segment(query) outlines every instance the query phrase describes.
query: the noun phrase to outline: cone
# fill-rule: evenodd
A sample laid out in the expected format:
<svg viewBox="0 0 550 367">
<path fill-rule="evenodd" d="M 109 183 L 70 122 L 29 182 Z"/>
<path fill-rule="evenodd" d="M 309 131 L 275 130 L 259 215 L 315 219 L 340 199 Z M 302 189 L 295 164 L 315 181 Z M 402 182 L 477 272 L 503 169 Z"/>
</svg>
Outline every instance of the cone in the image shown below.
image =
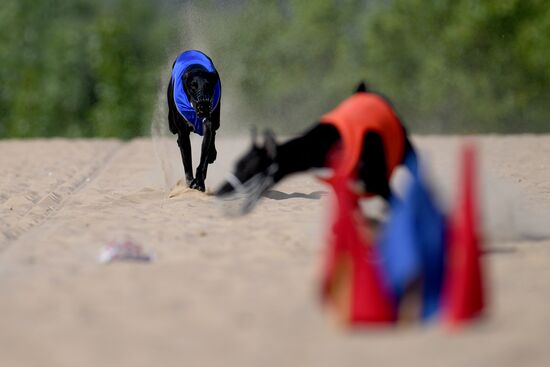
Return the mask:
<svg viewBox="0 0 550 367">
<path fill-rule="evenodd" d="M 475 148 L 470 144 L 463 147 L 462 158 L 462 189 L 455 210 L 452 214 L 449 230 L 448 259 L 445 284 L 445 297 L 444 301 L 446 318 L 449 324 L 456 325 L 480 315 L 484 307 L 484 296 L 483 277 L 480 258 L 480 239 L 478 230 L 479 224 L 477 216 L 476 173 Z"/>
<path fill-rule="evenodd" d="M 349 325 L 380 323 L 387 323 L 395 321 L 395 307 L 387 289 L 383 284 L 375 250 L 362 232 L 360 216 L 358 205 L 358 197 L 350 191 L 346 185 L 348 181 L 340 180 L 333 186 L 336 196 L 335 215 L 332 231 L 329 236 L 329 247 L 325 269 L 322 282 L 322 296 L 324 301 L 335 310 L 340 319 Z"/>
</svg>

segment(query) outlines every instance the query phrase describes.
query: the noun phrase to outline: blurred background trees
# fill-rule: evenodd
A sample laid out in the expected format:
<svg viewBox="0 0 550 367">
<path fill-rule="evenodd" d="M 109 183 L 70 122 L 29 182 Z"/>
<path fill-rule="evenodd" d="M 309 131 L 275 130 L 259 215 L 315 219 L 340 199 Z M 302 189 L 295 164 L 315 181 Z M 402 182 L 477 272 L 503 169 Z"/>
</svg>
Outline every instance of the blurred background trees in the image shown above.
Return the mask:
<svg viewBox="0 0 550 367">
<path fill-rule="evenodd" d="M 175 24 L 169 11 L 164 7 L 146 0 L 2 0 L 0 17 L 0 136 L 18 137 L 41 136 L 112 136 L 127 138 L 148 132 L 147 124 L 150 118 L 158 87 L 159 68 L 166 60 L 166 45 L 171 33 L 175 33 Z"/>
<path fill-rule="evenodd" d="M 280 133 L 294 133 L 309 125 L 350 93 L 361 79 L 392 99 L 405 122 L 413 132 L 550 132 L 550 3 L 546 0 L 386 0 L 212 0 L 208 1 L 146 0 L 3 0 L 0 9 L 0 137 L 59 136 L 111 136 L 127 138 L 148 133 L 157 93 L 165 86 L 173 57 L 184 48 L 202 47 L 185 38 L 188 29 L 199 35 L 218 67 L 224 84 L 224 96 L 240 96 L 244 125 L 270 126 Z M 190 9 L 193 4 L 193 16 L 181 16 Z"/>
<path fill-rule="evenodd" d="M 374 83 L 393 97 L 414 127 L 421 131 L 498 132 L 549 131 L 550 69 L 550 2 L 543 0 L 515 0 L 493 1 L 458 0 L 425 1 L 419 0 L 398 0 L 375 12 L 365 36 L 368 44 L 365 68 Z"/>
<path fill-rule="evenodd" d="M 226 31 L 212 36 L 213 54 L 224 63 L 225 76 L 234 78 L 236 86 L 253 108 L 259 122 L 266 121 L 284 131 L 295 131 L 310 123 L 350 93 L 359 80 L 364 79 L 374 88 L 392 99 L 407 125 L 415 132 L 448 132 L 467 133 L 490 132 L 533 132 L 550 131 L 550 2 L 543 0 L 499 0 L 489 1 L 467 0 L 326 0 L 312 1 L 288 0 L 249 0 L 241 7 L 234 7 L 232 16 L 228 16 L 225 8 Z"/>
</svg>

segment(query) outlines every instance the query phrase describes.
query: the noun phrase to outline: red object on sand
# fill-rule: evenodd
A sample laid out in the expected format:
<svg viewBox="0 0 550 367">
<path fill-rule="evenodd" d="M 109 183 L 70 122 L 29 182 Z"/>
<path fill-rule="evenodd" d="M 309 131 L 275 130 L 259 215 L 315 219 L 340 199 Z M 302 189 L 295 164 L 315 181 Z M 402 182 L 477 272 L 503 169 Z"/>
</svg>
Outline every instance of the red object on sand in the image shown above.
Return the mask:
<svg viewBox="0 0 550 367">
<path fill-rule="evenodd" d="M 447 270 L 444 297 L 444 303 L 446 320 L 452 325 L 456 325 L 480 315 L 485 305 L 482 265 L 480 259 L 481 254 L 480 249 L 481 241 L 478 230 L 479 222 L 477 215 L 476 176 L 476 161 L 475 148 L 471 143 L 463 147 L 462 158 L 462 185 L 457 204 L 451 218 L 449 233 L 449 241 Z"/>
<path fill-rule="evenodd" d="M 324 301 L 336 311 L 344 322 L 351 325 L 389 323 L 394 322 L 396 317 L 395 307 L 388 291 L 383 284 L 375 250 L 370 242 L 366 237 L 367 228 L 362 228 L 362 219 L 358 204 L 358 197 L 347 188 L 348 181 L 343 179 L 334 184 L 334 190 L 337 201 L 333 212 L 335 216 L 329 237 L 328 257 L 325 266 L 322 283 L 322 296 Z"/>
</svg>

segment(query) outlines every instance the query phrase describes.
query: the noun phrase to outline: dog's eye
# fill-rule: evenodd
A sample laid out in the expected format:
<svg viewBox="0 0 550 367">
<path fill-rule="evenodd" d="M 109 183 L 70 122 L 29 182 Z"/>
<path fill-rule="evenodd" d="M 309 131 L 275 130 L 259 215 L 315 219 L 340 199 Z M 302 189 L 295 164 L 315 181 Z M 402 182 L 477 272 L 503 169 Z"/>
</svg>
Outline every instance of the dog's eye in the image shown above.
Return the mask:
<svg viewBox="0 0 550 367">
<path fill-rule="evenodd" d="M 195 81 L 194 80 L 191 84 L 191 86 L 193 89 L 197 89 L 198 87 L 198 83 Z"/>
</svg>

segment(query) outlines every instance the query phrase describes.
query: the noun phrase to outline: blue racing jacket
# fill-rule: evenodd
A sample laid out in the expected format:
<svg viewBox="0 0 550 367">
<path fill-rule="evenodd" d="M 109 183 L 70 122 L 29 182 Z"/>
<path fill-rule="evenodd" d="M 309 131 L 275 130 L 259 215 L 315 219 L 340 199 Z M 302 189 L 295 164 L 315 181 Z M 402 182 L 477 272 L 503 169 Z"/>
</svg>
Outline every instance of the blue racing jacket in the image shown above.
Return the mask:
<svg viewBox="0 0 550 367">
<path fill-rule="evenodd" d="M 198 117 L 188 98 L 184 88 L 182 77 L 189 66 L 196 64 L 203 66 L 210 72 L 216 72 L 214 65 L 210 58 L 200 51 L 194 50 L 190 50 L 184 52 L 177 58 L 172 71 L 171 83 L 173 83 L 173 92 L 175 105 L 181 116 L 193 126 L 195 133 L 202 136 L 204 134 L 203 123 Z M 221 84 L 219 80 L 215 87 L 212 104 L 212 110 L 216 108 L 221 98 Z"/>
</svg>

